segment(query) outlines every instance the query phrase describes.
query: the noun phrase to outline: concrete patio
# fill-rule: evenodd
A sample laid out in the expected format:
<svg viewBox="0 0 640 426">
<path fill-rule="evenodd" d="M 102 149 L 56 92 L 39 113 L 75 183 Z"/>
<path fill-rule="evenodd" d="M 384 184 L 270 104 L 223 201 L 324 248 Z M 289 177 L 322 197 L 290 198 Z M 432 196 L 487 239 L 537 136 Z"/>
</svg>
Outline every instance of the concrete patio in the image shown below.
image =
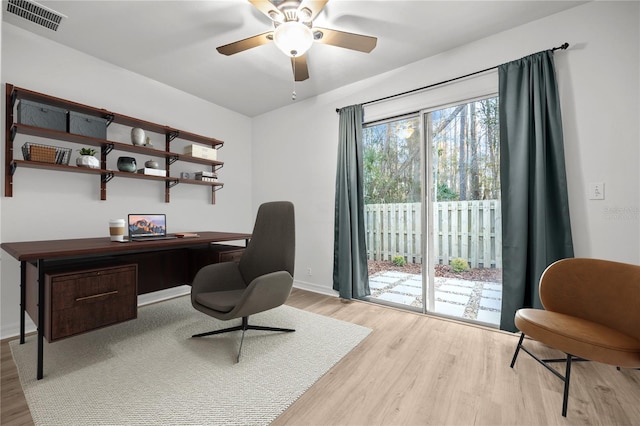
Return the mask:
<svg viewBox="0 0 640 426">
<path fill-rule="evenodd" d="M 463 280 L 455 278 L 435 277 L 435 313 L 477 321 L 495 326 L 499 326 L 500 318 L 502 288 L 501 283 Z M 412 274 L 394 271 L 383 271 L 369 277 L 369 282 L 371 293 L 371 298 L 419 308 L 422 306 L 422 275 Z"/>
</svg>

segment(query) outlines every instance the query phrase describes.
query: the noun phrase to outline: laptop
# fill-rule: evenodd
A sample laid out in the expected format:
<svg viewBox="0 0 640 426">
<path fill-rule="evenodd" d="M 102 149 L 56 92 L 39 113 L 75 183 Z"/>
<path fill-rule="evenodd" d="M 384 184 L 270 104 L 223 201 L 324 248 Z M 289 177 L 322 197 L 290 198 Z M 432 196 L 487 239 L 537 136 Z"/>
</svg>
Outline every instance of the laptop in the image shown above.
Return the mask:
<svg viewBox="0 0 640 426">
<path fill-rule="evenodd" d="M 166 229 L 166 214 L 128 214 L 128 231 L 129 241 L 148 241 L 170 239 L 178 238 L 176 236 L 167 234 Z"/>
</svg>

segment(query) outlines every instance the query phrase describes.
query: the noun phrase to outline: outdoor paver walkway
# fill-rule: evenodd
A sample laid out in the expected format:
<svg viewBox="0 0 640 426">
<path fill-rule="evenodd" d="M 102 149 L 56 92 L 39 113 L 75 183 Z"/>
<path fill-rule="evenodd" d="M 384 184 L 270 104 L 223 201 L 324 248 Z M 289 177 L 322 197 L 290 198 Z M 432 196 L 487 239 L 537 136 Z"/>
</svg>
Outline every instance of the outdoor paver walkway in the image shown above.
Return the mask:
<svg viewBox="0 0 640 426">
<path fill-rule="evenodd" d="M 502 289 L 500 283 L 464 280 L 452 278 L 435 277 L 435 313 L 483 322 L 492 325 L 499 325 L 500 317 Z M 414 307 L 422 307 L 422 276 L 395 271 L 386 271 L 369 276 L 369 282 L 372 298 L 401 304 Z"/>
</svg>

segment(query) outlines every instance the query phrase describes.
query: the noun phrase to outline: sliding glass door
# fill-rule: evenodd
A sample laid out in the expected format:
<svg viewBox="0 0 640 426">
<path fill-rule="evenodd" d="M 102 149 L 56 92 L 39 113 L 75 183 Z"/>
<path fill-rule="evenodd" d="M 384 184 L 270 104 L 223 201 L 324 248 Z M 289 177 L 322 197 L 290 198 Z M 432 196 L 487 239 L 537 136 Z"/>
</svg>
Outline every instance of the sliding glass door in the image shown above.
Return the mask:
<svg viewBox="0 0 640 426">
<path fill-rule="evenodd" d="M 484 98 L 364 126 L 364 167 L 365 209 L 371 300 L 402 307 L 492 325 L 499 324 L 501 300 L 501 230 L 497 98 Z"/>
</svg>

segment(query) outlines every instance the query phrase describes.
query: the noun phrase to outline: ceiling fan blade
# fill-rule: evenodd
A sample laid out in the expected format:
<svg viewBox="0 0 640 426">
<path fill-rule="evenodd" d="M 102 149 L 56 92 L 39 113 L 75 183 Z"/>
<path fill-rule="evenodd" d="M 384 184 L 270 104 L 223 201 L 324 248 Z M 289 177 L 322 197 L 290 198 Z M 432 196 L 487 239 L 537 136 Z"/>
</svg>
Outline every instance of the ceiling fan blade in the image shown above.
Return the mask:
<svg viewBox="0 0 640 426">
<path fill-rule="evenodd" d="M 369 36 L 322 28 L 315 27 L 312 29 L 315 41 L 322 43 L 367 53 L 371 52 L 375 47 L 377 43 L 377 38 Z"/>
<path fill-rule="evenodd" d="M 325 6 L 328 0 L 303 0 L 299 6 L 298 10 L 303 10 L 301 9 L 306 8 L 311 11 L 311 16 L 307 22 L 313 20 L 322 10 Z"/>
<path fill-rule="evenodd" d="M 249 0 L 250 3 L 268 17 L 273 20 L 278 20 L 278 21 L 282 20 L 283 15 L 274 5 L 274 4 L 267 0 Z M 275 12 L 280 18 L 281 19 L 274 19 L 273 12 Z"/>
<path fill-rule="evenodd" d="M 270 31 L 251 37 L 238 41 L 225 45 L 217 47 L 217 51 L 222 54 L 229 56 L 243 51 L 272 42 L 273 38 L 273 31 Z"/>
<path fill-rule="evenodd" d="M 292 57 L 291 59 L 292 67 L 294 71 L 294 81 L 303 81 L 309 78 L 308 68 L 306 60 L 306 57 L 304 55 L 297 57 Z"/>
</svg>

